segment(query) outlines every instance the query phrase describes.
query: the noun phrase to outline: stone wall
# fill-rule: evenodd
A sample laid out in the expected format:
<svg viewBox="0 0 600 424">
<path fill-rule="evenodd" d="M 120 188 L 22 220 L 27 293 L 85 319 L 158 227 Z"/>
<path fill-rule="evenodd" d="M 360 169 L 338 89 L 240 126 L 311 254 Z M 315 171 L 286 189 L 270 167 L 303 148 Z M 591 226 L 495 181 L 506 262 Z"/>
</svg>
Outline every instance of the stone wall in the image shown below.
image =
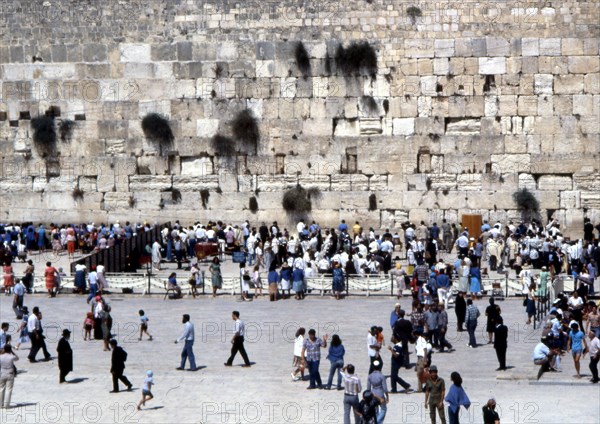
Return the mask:
<svg viewBox="0 0 600 424">
<path fill-rule="evenodd" d="M 572 235 L 579 235 L 584 215 L 600 221 L 600 16 L 597 2 L 468 2 L 326 1 L 313 2 L 277 1 L 207 2 L 182 0 L 82 2 L 74 1 L 8 1 L 0 3 L 0 157 L 0 220 L 106 221 L 116 219 L 191 220 L 211 218 L 289 221 L 281 206 L 283 191 L 298 184 L 321 189 L 321 196 L 313 200 L 313 217 L 330 226 L 345 218 L 378 227 L 395 226 L 406 220 L 456 220 L 464 213 L 480 213 L 488 220 L 521 218 L 511 195 L 520 188 L 529 188 L 540 201 L 542 219 L 555 215 Z M 249 108 L 258 119 L 261 135 L 257 152 L 218 156 L 210 140 L 216 134 L 231 136 L 231 120 L 238 111 Z M 338 69 L 334 59 L 337 45 L 366 40 L 377 51 L 377 75 L 348 76 Z M 55 106 L 57 128 L 64 120 L 74 120 L 74 130 L 56 142 L 58 153 L 43 157 L 32 138 L 31 120 Z M 149 113 L 159 113 L 169 118 L 175 140 L 167 147 L 145 138 L 140 121 Z M 310 59 L 310 74 L 304 76 L 295 62 L 296 43 L 303 42 Z M 250 197 L 256 196 L 259 208 L 255 214 L 248 209 Z M 371 194 L 375 194 L 377 209 L 369 209 Z"/>
</svg>

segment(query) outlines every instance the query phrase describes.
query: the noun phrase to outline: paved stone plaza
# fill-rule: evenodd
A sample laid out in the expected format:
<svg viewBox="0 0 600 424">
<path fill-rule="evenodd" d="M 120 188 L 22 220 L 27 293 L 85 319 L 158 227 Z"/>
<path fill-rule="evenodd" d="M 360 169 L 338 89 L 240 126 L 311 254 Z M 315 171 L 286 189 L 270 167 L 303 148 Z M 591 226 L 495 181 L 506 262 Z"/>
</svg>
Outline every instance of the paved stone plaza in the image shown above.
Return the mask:
<svg viewBox="0 0 600 424">
<path fill-rule="evenodd" d="M 106 296 L 112 306 L 116 338 L 129 354 L 125 373 L 134 384 L 134 391 L 111 394 L 110 352 L 103 352 L 101 341 L 83 341 L 81 325 L 88 308 L 83 297 L 66 294 L 52 300 L 41 295 L 27 296 L 25 303 L 31 308 L 36 305 L 41 308 L 49 350 L 54 354 L 61 328 L 73 329 L 74 371 L 66 379 L 78 382 L 59 386 L 57 360 L 32 364 L 27 361 L 28 344 L 17 352 L 20 357 L 12 402 L 19 407 L 2 411 L 1 422 L 75 422 L 234 423 L 261 422 L 334 423 L 343 422 L 342 392 L 321 390 L 307 391 L 308 382 L 292 382 L 290 376 L 294 334 L 298 326 L 317 329 L 319 335 L 338 333 L 346 349 L 346 362 L 355 364 L 359 375 L 365 383 L 368 361 L 365 342 L 368 329 L 373 324 L 383 326 L 387 344 L 390 336 L 389 316 L 396 299 L 385 296 L 367 298 L 353 297 L 342 301 L 312 296 L 301 302 L 288 300 L 271 303 L 265 298 L 243 303 L 229 297 L 171 300 L 164 301 L 162 294 L 149 297 L 118 295 Z M 598 423 L 600 387 L 589 383 L 588 357 L 582 361 L 583 379 L 575 380 L 573 362 L 568 354 L 563 359 L 563 373 L 546 373 L 539 382 L 535 380 L 537 369 L 529 358 L 540 333 L 525 325 L 525 316 L 520 298 L 499 303 L 509 329 L 508 372 L 495 372 L 498 366 L 492 345 L 481 345 L 475 349 L 466 348 L 467 333 L 456 333 L 454 309 L 450 309 L 449 339 L 456 349 L 454 353 L 434 354 L 433 359 L 448 387 L 450 372 L 457 370 L 463 376 L 465 389 L 473 404 L 468 414 L 462 414 L 462 422 L 482 422 L 481 407 L 491 395 L 495 396 L 501 412 L 502 423 L 560 423 L 567 417 L 570 423 Z M 391 394 L 386 423 L 429 423 L 428 411 L 423 408 L 423 394 Z M 238 309 L 247 326 L 247 350 L 254 365 L 249 369 L 241 368 L 242 360 L 238 355 L 233 368 L 225 368 L 222 363 L 228 358 L 233 325 L 230 312 Z M 205 367 L 196 372 L 177 371 L 182 345 L 172 343 L 182 332 L 181 316 L 189 312 L 196 331 L 195 353 L 197 365 Z M 153 369 L 155 378 L 154 400 L 150 401 L 147 410 L 136 411 L 135 406 L 141 396 L 141 386 L 147 369 Z M 154 341 L 138 341 L 138 312 L 142 307 L 150 319 L 149 331 L 154 337 Z M 10 308 L 10 298 L 2 296 L 0 300 L 1 321 L 9 321 L 13 333 L 15 320 Z M 416 377 L 414 370 L 403 370 L 400 375 L 415 387 Z M 478 329 L 478 344 L 486 342 L 483 316 Z M 320 370 L 323 378 L 327 379 L 329 363 L 323 354 Z M 384 372 L 389 373 L 389 353 L 384 354 Z M 483 314 L 487 299 L 476 302 Z M 402 306 L 409 309 L 409 298 L 403 298 Z"/>
</svg>

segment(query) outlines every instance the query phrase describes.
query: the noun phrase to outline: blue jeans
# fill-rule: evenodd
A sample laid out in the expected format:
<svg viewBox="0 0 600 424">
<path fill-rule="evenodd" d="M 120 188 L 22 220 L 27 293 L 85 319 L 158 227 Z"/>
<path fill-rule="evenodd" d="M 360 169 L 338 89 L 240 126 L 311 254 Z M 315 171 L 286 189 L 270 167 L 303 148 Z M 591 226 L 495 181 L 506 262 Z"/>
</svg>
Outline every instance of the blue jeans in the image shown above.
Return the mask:
<svg viewBox="0 0 600 424">
<path fill-rule="evenodd" d="M 310 379 L 310 387 L 321 387 L 322 385 L 321 376 L 320 378 L 319 368 L 320 360 L 316 360 L 318 361 L 307 361 L 307 363 Z"/>
<path fill-rule="evenodd" d="M 195 252 L 194 247 L 195 249 L 196 240 L 194 239 L 188 241 L 189 245 L 189 256 L 193 258 L 195 257 Z"/>
<path fill-rule="evenodd" d="M 184 347 L 181 354 L 181 363 L 180 367 L 183 368 L 185 367 L 186 359 L 188 359 L 189 357 L 190 369 L 195 370 L 196 368 L 195 357 L 192 349 L 193 345 L 193 340 L 186 340 L 185 343 Z"/>
<path fill-rule="evenodd" d="M 330 368 L 328 380 L 326 387 L 330 389 L 332 385 L 333 379 L 336 371 L 336 369 L 338 373 L 337 384 L 337 389 L 342 388 L 342 377 L 340 373 L 341 369 L 343 368 L 344 362 L 343 360 L 339 360 L 333 361 L 330 360 Z"/>
<path fill-rule="evenodd" d="M 452 412 L 449 406 L 448 408 L 448 412 L 449 424 L 459 424 L 459 416 L 460 408 L 457 409 L 455 413 Z"/>
<path fill-rule="evenodd" d="M 88 304 L 94 297 L 95 297 L 98 290 L 98 288 L 97 284 L 90 284 L 90 293 L 87 299 Z"/>
<path fill-rule="evenodd" d="M 252 266 L 256 258 L 256 254 L 253 252 L 249 252 L 247 256 L 248 256 L 248 266 Z"/>
<path fill-rule="evenodd" d="M 359 415 L 355 415 L 359 410 L 359 403 L 358 396 L 354 395 L 355 396 L 345 394 L 343 404 L 344 402 L 344 424 L 351 424 L 350 417 L 351 408 L 352 410 L 355 424 L 359 424 L 362 421 Z"/>
<path fill-rule="evenodd" d="M 377 414 L 376 420 L 377 424 L 383 424 L 387 411 L 387 404 L 384 403 L 379 406 L 379 410 Z"/>
<path fill-rule="evenodd" d="M 477 325 L 477 321 L 467 321 L 466 325 L 468 334 L 469 334 L 469 344 L 473 347 L 477 346 L 476 345 L 476 340 L 475 333 Z"/>
</svg>

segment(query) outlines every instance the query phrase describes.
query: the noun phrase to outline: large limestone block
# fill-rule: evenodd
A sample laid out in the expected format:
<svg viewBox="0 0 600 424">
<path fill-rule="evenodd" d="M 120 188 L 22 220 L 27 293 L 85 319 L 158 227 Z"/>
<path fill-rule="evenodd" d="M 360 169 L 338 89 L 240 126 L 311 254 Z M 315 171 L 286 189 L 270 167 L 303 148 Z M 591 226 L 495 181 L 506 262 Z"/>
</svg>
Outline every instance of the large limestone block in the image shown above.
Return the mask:
<svg viewBox="0 0 600 424">
<path fill-rule="evenodd" d="M 595 173 L 583 174 L 573 174 L 574 190 L 591 191 L 595 191 L 600 192 L 600 176 L 597 171 Z"/>
<path fill-rule="evenodd" d="M 330 177 L 327 175 L 322 175 L 314 174 L 316 175 L 300 176 L 296 179 L 300 185 L 306 189 L 316 188 L 322 191 L 329 191 L 330 187 Z"/>
<path fill-rule="evenodd" d="M 0 192 L 4 193 L 3 196 L 4 196 L 8 193 L 32 192 L 31 191 L 33 187 L 33 182 L 34 178 L 25 176 L 12 176 L 8 177 L 4 177 L 0 178 Z M 7 202 L 6 198 L 4 201 Z"/>
<path fill-rule="evenodd" d="M 405 39 L 404 42 L 405 53 L 405 57 L 410 58 L 429 58 L 434 57 L 434 39 Z"/>
<path fill-rule="evenodd" d="M 568 58 L 568 68 L 570 73 L 577 74 L 587 74 L 598 73 L 600 70 L 600 57 L 596 56 L 573 56 Z"/>
<path fill-rule="evenodd" d="M 219 119 L 196 119 L 196 135 L 199 137 L 210 138 L 217 134 L 219 127 Z"/>
<path fill-rule="evenodd" d="M 53 177 L 49 178 L 39 177 L 34 177 L 33 182 L 33 191 L 56 192 L 66 193 L 64 194 L 69 197 L 75 187 L 77 182 L 74 176 L 61 176 L 59 177 Z"/>
<path fill-rule="evenodd" d="M 295 175 L 287 175 L 283 174 L 281 175 L 258 175 L 256 178 L 256 185 L 257 189 L 261 192 L 281 192 L 296 186 L 299 178 Z"/>
<path fill-rule="evenodd" d="M 535 178 L 530 174 L 524 173 L 522 173 L 518 175 L 518 188 L 521 189 L 527 189 L 531 191 L 536 190 L 537 186 Z"/>
<path fill-rule="evenodd" d="M 509 41 L 503 38 L 493 37 L 486 37 L 485 41 L 486 43 L 486 50 L 488 55 L 492 56 L 496 56 L 498 57 L 503 56 L 505 57 L 510 55 L 510 46 Z"/>
<path fill-rule="evenodd" d="M 173 176 L 169 175 L 131 175 L 129 178 L 129 191 L 135 192 L 138 191 L 149 191 L 147 190 L 163 191 L 167 190 L 171 188 L 173 184 Z"/>
<path fill-rule="evenodd" d="M 539 56 L 539 39 L 537 38 L 523 38 L 522 41 L 522 55 L 525 56 Z"/>
<path fill-rule="evenodd" d="M 479 74 L 485 75 L 489 75 L 506 74 L 506 57 L 480 57 L 479 60 Z"/>
<path fill-rule="evenodd" d="M 549 74 L 536 74 L 534 77 L 534 94 L 553 94 L 553 85 L 554 79 L 553 75 Z"/>
<path fill-rule="evenodd" d="M 561 56 L 561 38 L 541 38 L 539 41 L 539 52 L 540 56 Z"/>
<path fill-rule="evenodd" d="M 178 175 L 172 175 L 172 188 L 178 190 L 182 192 L 197 191 L 205 189 L 211 190 L 216 189 L 219 185 L 219 175 L 190 176 Z M 165 191 L 165 189 L 161 191 Z"/>
<path fill-rule="evenodd" d="M 200 157 L 198 158 L 182 158 L 181 163 L 181 176 L 204 176 L 213 174 L 213 163 L 211 157 Z"/>
<path fill-rule="evenodd" d="M 513 174 L 521 172 L 528 172 L 531 166 L 529 154 L 492 154 L 490 159 L 493 167 L 497 173 L 504 174 Z"/>
<path fill-rule="evenodd" d="M 367 176 L 362 174 L 332 174 L 331 177 L 331 191 L 364 191 L 368 190 L 369 186 L 369 180 Z"/>
<path fill-rule="evenodd" d="M 455 55 L 455 39 L 436 39 L 434 42 L 435 57 L 451 57 Z"/>
<path fill-rule="evenodd" d="M 571 177 L 567 176 L 545 175 L 541 175 L 538 180 L 538 190 L 572 190 L 573 186 L 573 182 Z"/>
<path fill-rule="evenodd" d="M 119 48 L 120 58 L 120 62 L 135 62 L 140 63 L 147 62 L 151 62 L 151 46 L 148 44 L 120 44 Z"/>
<path fill-rule="evenodd" d="M 600 209 L 600 192 L 596 191 L 595 192 L 587 191 L 581 191 L 581 205 L 583 208 L 596 209 Z"/>
<path fill-rule="evenodd" d="M 560 208 L 564 209 L 575 208 L 581 208 L 581 191 L 561 191 L 559 196 L 560 196 L 559 204 Z"/>
<path fill-rule="evenodd" d="M 381 175 L 375 174 L 377 175 L 371 175 L 369 179 L 369 190 L 374 191 L 386 191 L 389 189 L 388 186 L 388 176 L 386 175 Z"/>
<path fill-rule="evenodd" d="M 554 94 L 578 94 L 583 93 L 584 87 L 583 75 L 557 75 L 554 79 Z"/>
<path fill-rule="evenodd" d="M 406 136 L 415 134 L 415 118 L 393 118 L 393 135 L 402 135 Z"/>
<path fill-rule="evenodd" d="M 123 210 L 130 209 L 132 202 L 130 202 L 131 194 L 126 192 L 108 192 L 104 194 L 104 209 L 108 211 Z"/>
</svg>

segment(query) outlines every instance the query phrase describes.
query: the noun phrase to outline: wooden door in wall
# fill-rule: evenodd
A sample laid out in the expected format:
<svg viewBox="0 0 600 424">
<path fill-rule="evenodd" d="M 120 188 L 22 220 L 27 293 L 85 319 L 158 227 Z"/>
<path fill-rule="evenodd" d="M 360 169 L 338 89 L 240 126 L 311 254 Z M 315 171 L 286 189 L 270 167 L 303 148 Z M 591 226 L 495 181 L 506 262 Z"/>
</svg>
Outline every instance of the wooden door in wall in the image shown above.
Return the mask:
<svg viewBox="0 0 600 424">
<path fill-rule="evenodd" d="M 481 215 L 466 215 L 462 215 L 461 221 L 463 228 L 468 227 L 469 237 L 474 237 L 476 241 L 481 234 L 482 219 Z"/>
</svg>

